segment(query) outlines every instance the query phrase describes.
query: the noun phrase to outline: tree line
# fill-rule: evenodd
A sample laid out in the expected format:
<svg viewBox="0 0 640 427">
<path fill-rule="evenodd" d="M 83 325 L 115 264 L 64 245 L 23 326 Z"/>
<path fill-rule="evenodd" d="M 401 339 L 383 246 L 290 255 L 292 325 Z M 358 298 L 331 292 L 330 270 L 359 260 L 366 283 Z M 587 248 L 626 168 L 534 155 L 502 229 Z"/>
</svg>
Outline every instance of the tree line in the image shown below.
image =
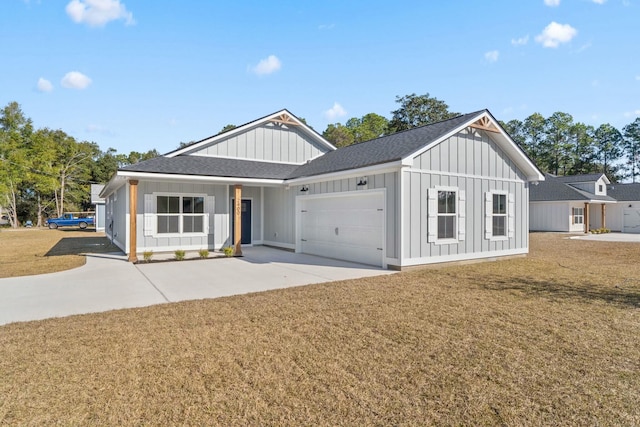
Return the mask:
<svg viewBox="0 0 640 427">
<path fill-rule="evenodd" d="M 640 177 L 640 117 L 619 130 L 610 124 L 606 123 L 596 127 L 575 121 L 569 113 L 556 112 L 546 118 L 539 113 L 532 114 L 523 120 L 514 119 L 507 122 L 500 122 L 504 129 L 543 172 L 559 175 L 570 175 L 594 173 L 603 173 L 614 183 L 628 178 L 634 182 Z M 375 113 L 370 113 L 358 118 L 350 118 L 345 124 L 339 123 L 329 124 L 323 133 L 324 137 L 338 147 L 346 146 L 396 132 L 448 119 L 460 115 L 451 111 L 445 102 L 432 97 L 428 93 L 420 96 L 413 94 L 395 98 L 400 108 L 391 112 L 391 120 Z"/>
<path fill-rule="evenodd" d="M 53 130 L 48 128 L 34 129 L 31 119 L 27 118 L 17 102 L 11 102 L 0 111 L 0 207 L 7 211 L 10 223 L 13 227 L 30 218 L 40 227 L 47 216 L 59 216 L 66 211 L 83 211 L 90 207 L 90 183 L 106 183 L 118 168 L 161 155 L 155 149 L 144 153 L 132 151 L 128 154 L 119 154 L 112 147 L 103 152 L 95 142 L 78 141 L 61 130 Z M 515 119 L 500 123 L 513 139 L 543 172 L 561 175 L 604 173 L 613 183 L 628 178 L 634 182 L 640 177 L 640 117 L 619 130 L 607 123 L 596 127 L 575 121 L 569 113 L 557 112 L 546 118 L 537 112 L 522 120 Z M 339 122 L 328 125 L 321 134 L 338 148 L 455 117 L 461 114 L 451 111 L 445 102 L 427 94 L 419 95 L 414 94 L 396 97 L 397 109 L 391 112 L 390 119 L 373 112 L 360 117 L 352 117 L 343 124 Z M 219 133 L 234 129 L 234 125 L 228 124 Z"/>
<path fill-rule="evenodd" d="M 67 211 L 84 211 L 90 208 L 90 183 L 106 183 L 118 168 L 133 163 L 158 156 L 158 152 L 154 149 L 144 153 L 133 151 L 127 155 L 118 153 L 112 148 L 102 152 L 95 142 L 79 141 L 62 131 L 46 128 L 34 129 L 33 123 L 23 112 L 18 102 L 11 102 L 0 111 L 0 205 L 8 217 L 10 225 L 15 228 L 25 221 L 30 219 L 36 226 L 42 226 L 45 218 L 52 216 L 60 216 Z"/>
</svg>

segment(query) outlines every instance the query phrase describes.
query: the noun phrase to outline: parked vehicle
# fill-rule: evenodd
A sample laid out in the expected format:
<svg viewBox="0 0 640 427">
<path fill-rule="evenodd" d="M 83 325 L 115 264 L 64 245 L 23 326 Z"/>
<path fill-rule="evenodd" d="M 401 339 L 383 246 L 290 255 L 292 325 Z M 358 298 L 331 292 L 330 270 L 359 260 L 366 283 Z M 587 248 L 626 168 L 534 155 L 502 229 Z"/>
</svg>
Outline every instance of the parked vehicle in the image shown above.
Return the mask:
<svg viewBox="0 0 640 427">
<path fill-rule="evenodd" d="M 69 226 L 73 227 L 75 226 L 81 229 L 86 229 L 90 225 L 94 225 L 94 217 L 77 217 L 72 213 L 65 213 L 62 217 L 56 218 L 51 218 L 47 220 L 47 224 L 50 229 L 56 229 L 59 227 Z"/>
<path fill-rule="evenodd" d="M 1 216 L 0 217 L 0 225 L 8 225 L 10 223 L 9 218 L 7 215 L 3 215 Z"/>
</svg>

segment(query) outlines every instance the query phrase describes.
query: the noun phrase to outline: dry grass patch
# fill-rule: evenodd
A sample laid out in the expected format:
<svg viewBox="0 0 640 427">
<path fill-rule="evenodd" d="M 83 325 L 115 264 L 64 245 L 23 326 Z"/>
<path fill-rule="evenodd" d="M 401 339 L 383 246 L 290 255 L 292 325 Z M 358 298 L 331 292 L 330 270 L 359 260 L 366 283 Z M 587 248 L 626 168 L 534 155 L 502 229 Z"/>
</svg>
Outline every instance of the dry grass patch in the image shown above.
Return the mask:
<svg viewBox="0 0 640 427">
<path fill-rule="evenodd" d="M 0 229 L 0 278 L 33 275 L 66 270 L 84 265 L 86 258 L 80 254 L 89 252 L 96 253 L 119 251 L 117 247 L 113 246 L 103 234 L 88 229 L 83 231 L 64 229 L 53 230 L 31 228 L 33 229 Z"/>
<path fill-rule="evenodd" d="M 212 300 L 206 300 L 0 326 L 0 424 L 63 425 L 434 425 L 640 425 L 640 281 L 640 245 L 566 240 L 552 234 L 533 234 L 531 257 L 501 262 L 418 270 L 392 275 Z"/>
</svg>

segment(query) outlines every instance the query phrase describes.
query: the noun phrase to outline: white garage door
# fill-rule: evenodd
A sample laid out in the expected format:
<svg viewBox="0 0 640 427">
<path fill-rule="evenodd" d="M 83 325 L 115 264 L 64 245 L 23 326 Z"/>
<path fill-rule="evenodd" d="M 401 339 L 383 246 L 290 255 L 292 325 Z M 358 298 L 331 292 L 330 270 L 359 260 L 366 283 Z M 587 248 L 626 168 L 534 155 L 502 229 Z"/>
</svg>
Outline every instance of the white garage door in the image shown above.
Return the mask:
<svg viewBox="0 0 640 427">
<path fill-rule="evenodd" d="M 384 218 L 384 196 L 382 192 L 368 192 L 366 193 L 351 193 L 347 196 L 299 198 L 300 239 L 300 252 L 378 266 L 383 266 Z"/>
<path fill-rule="evenodd" d="M 623 232 L 630 233 L 640 233 L 640 209 L 634 208 L 625 208 L 623 212 L 624 216 L 623 217 Z"/>
</svg>

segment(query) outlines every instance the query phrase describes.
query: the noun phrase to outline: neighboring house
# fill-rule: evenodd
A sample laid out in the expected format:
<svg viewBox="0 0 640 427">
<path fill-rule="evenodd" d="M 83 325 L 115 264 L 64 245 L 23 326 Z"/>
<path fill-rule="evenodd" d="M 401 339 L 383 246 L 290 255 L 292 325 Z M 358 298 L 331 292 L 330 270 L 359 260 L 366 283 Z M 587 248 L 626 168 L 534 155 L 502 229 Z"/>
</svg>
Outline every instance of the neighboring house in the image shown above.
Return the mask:
<svg viewBox="0 0 640 427">
<path fill-rule="evenodd" d="M 593 229 L 608 228 L 615 231 L 634 232 L 640 232 L 640 184 L 612 184 L 604 174 L 596 174 L 565 176 L 559 176 L 547 175 L 545 180 L 531 187 L 530 196 L 530 231 L 588 232 Z"/>
<path fill-rule="evenodd" d="M 610 229 L 630 233 L 640 233 L 640 183 L 634 183 L 620 184 L 616 183 L 607 186 L 608 194 L 619 202 L 610 207 L 607 217 L 607 224 Z"/>
<path fill-rule="evenodd" d="M 104 185 L 98 184 L 91 184 L 91 204 L 93 205 L 95 212 L 95 227 L 96 231 L 105 231 L 105 214 L 106 210 L 105 203 L 105 199 L 99 196 L 101 192 L 104 188 Z"/>
<path fill-rule="evenodd" d="M 501 127 L 495 118 L 485 110 L 338 149 L 288 111 L 283 110 L 223 133 L 213 136 L 161 156 L 119 169 L 101 193 L 106 200 L 107 235 L 135 262 L 138 253 L 148 250 L 159 251 L 210 249 L 235 246 L 237 254 L 241 254 L 241 245 L 268 245 L 311 254 L 392 268 L 432 263 L 524 254 L 528 252 L 529 209 L 529 183 L 543 180 L 544 176 Z"/>
</svg>

